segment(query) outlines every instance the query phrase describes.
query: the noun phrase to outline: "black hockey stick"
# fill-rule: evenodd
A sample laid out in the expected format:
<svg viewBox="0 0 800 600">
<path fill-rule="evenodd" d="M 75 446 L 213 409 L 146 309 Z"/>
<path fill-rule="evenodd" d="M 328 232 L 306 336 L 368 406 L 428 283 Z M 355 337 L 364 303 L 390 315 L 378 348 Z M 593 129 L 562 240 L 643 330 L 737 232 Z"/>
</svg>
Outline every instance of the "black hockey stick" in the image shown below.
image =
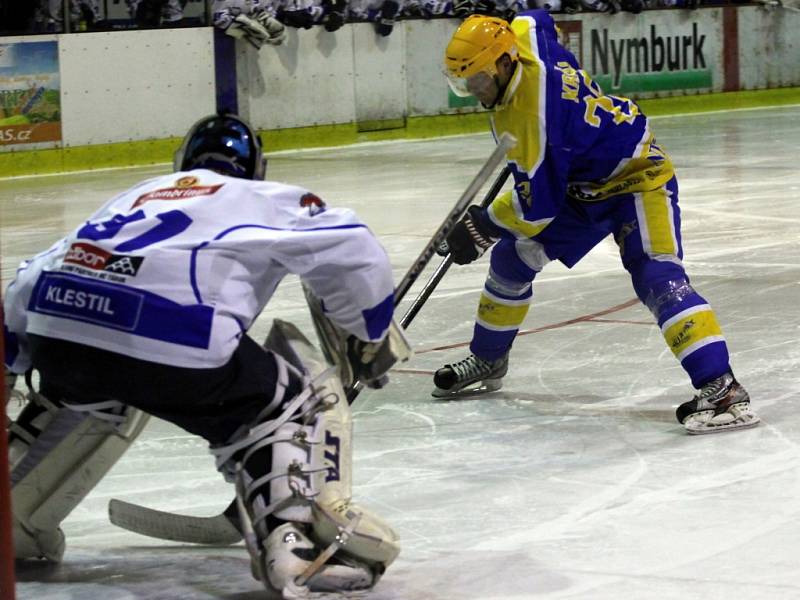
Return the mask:
<svg viewBox="0 0 800 600">
<path fill-rule="evenodd" d="M 231 545 L 242 540 L 242 529 L 235 500 L 220 514 L 210 517 L 197 517 L 158 510 L 116 499 L 111 499 L 108 507 L 111 524 L 147 536 L 181 542 L 212 545 Z M 511 148 L 516 144 L 516 140 L 506 132 L 500 139 L 496 148 L 462 195 L 395 289 L 395 307 L 397 307 L 410 288 L 427 266 L 454 226 L 463 216 L 473 199 Z M 401 328 L 406 329 L 453 262 L 448 254 L 400 322 Z M 510 171 L 506 166 L 486 194 L 481 205 L 488 206 L 505 183 Z M 349 404 L 357 397 L 364 387 L 360 381 L 356 381 L 346 392 Z"/>
<path fill-rule="evenodd" d="M 516 145 L 516 138 L 505 132 L 500 138 L 494 151 L 464 192 L 448 215 L 414 262 L 396 288 L 395 293 L 395 307 L 399 304 L 410 288 L 427 266 L 439 247 L 445 242 L 448 234 L 465 213 L 474 198 L 496 168 L 502 161 L 508 151 Z"/>
<path fill-rule="evenodd" d="M 453 263 L 453 259 L 452 255 L 448 253 L 439 265 L 422 290 L 402 317 L 400 323 L 404 330 L 411 322 L 435 289 L 450 267 Z M 510 174 L 510 168 L 506 166 L 497 178 L 490 189 L 485 196 L 481 204 L 483 208 L 488 207 L 498 194 L 508 178 Z"/>
<path fill-rule="evenodd" d="M 453 263 L 452 255 L 448 253 L 437 268 L 401 319 L 400 325 L 404 330 L 408 327 L 432 293 Z M 482 200 L 481 205 L 484 208 L 488 207 L 502 188 L 510 174 L 510 169 L 507 165 L 498 176 Z M 365 385 L 357 380 L 351 389 L 346 392 L 348 401 L 351 405 Z M 397 307 L 402 297 L 395 293 L 395 306 Z M 465 207 L 459 218 L 465 213 Z M 452 227 L 446 231 L 449 233 Z"/>
</svg>

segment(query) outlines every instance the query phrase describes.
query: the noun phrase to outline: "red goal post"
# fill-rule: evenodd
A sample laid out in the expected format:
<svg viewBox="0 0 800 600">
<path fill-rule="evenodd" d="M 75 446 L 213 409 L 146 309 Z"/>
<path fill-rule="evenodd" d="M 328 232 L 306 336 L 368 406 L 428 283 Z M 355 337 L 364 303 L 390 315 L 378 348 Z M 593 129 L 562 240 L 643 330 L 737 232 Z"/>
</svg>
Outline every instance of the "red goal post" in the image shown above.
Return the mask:
<svg viewBox="0 0 800 600">
<path fill-rule="evenodd" d="M 7 425 L 7 402 L 5 386 L 5 380 L 3 380 L 2 391 L 0 391 L 0 404 L 3 408 L 3 417 L 0 429 L 0 600 L 15 600 L 13 545 L 11 528 L 10 477 L 8 454 Z M 0 334 L 0 359 L 4 359 L 4 336 Z M 0 330 L 4 324 L 2 310 L 0 307 Z M 0 294 L 0 304 L 3 298 Z"/>
</svg>

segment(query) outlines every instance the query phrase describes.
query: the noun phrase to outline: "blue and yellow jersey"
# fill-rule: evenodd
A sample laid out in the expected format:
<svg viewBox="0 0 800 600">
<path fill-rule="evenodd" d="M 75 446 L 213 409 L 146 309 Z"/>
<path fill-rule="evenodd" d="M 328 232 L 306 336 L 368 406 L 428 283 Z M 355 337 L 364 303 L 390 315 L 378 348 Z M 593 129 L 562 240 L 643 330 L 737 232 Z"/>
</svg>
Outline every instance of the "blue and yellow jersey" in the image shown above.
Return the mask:
<svg viewBox="0 0 800 600">
<path fill-rule="evenodd" d="M 522 12 L 512 21 L 511 26 L 517 38 L 519 57 L 516 68 L 493 117 L 493 129 L 496 137 L 507 131 L 517 138 L 518 144 L 507 156 L 515 181 L 514 190 L 497 198 L 488 209 L 493 222 L 517 237 L 533 237 L 543 230 L 555 217 L 568 196 L 581 201 L 599 201 L 618 194 L 649 191 L 660 187 L 673 177 L 673 167 L 668 157 L 656 144 L 647 119 L 630 99 L 605 94 L 580 66 L 573 54 L 559 43 L 557 29 L 551 16 L 544 9 Z"/>
</svg>

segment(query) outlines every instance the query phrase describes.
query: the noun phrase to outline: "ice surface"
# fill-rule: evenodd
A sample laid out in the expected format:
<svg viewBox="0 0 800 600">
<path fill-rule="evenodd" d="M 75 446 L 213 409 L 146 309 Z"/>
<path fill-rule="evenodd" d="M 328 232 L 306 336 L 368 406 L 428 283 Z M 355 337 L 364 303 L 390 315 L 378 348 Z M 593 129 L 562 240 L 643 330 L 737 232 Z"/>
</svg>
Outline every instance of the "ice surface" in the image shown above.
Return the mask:
<svg viewBox="0 0 800 600">
<path fill-rule="evenodd" d="M 674 419 L 674 408 L 693 394 L 688 380 L 664 343 L 647 310 L 637 303 L 613 241 L 607 239 L 571 271 L 553 263 L 536 279 L 534 304 L 515 346 L 504 390 L 476 400 L 436 401 L 429 396 L 433 369 L 464 354 L 487 262 L 452 269 L 408 331 L 417 353 L 384 391 L 363 393 L 355 403 L 355 498 L 385 517 L 403 537 L 403 553 L 368 598 L 376 600 L 468 600 L 566 598 L 601 600 L 638 599 L 766 600 L 800 598 L 800 240 L 799 107 L 654 119 L 659 142 L 672 155 L 679 173 L 686 267 L 694 284 L 715 308 L 731 346 L 732 364 L 764 422 L 754 430 L 689 438 Z M 199 548 L 145 538 L 114 528 L 106 518 L 106 504 L 111 497 L 196 515 L 212 515 L 226 507 L 233 492 L 217 473 L 202 441 L 157 420 L 64 524 L 68 544 L 64 562 L 57 567 L 19 566 L 18 598 L 33 600 L 247 600 L 266 597 L 251 575 L 244 547 Z M 268 177 L 309 187 L 330 203 L 354 208 L 385 243 L 399 279 L 493 148 L 485 135 L 278 154 L 270 158 Z M 7 284 L 18 262 L 57 239 L 113 194 L 146 177 L 166 171 L 166 167 L 7 180 L 0 183 L 2 277 Z M 297 279 L 287 279 L 252 331 L 257 340 L 264 336 L 271 317 L 309 324 Z"/>
</svg>

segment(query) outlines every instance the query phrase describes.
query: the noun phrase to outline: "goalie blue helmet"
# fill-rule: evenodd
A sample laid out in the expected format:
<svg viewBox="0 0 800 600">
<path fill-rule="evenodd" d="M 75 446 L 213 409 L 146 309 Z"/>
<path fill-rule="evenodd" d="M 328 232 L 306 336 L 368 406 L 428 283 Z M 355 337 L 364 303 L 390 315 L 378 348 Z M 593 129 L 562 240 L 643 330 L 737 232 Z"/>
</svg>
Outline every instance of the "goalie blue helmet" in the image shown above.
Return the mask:
<svg viewBox="0 0 800 600">
<path fill-rule="evenodd" d="M 192 126 L 174 156 L 174 171 L 184 171 L 201 168 L 212 170 L 234 177 L 256 180 L 264 179 L 266 168 L 266 160 L 263 156 L 261 140 L 249 124 L 235 114 L 229 113 L 222 113 L 202 118 Z"/>
</svg>

